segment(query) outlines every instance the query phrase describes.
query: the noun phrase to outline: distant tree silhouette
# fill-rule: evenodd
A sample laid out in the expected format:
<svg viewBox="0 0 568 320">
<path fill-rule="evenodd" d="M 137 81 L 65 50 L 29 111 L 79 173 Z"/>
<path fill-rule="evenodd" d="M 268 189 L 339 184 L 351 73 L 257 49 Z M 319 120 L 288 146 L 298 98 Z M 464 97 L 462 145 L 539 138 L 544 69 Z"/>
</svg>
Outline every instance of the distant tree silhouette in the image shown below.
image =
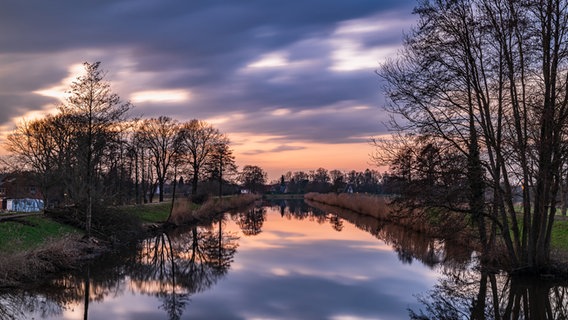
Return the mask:
<svg viewBox="0 0 568 320">
<path fill-rule="evenodd" d="M 239 175 L 239 180 L 244 188 L 248 189 L 254 193 L 261 191 L 264 185 L 266 184 L 267 174 L 263 169 L 258 166 L 250 165 L 245 165 L 241 171 Z"/>
</svg>

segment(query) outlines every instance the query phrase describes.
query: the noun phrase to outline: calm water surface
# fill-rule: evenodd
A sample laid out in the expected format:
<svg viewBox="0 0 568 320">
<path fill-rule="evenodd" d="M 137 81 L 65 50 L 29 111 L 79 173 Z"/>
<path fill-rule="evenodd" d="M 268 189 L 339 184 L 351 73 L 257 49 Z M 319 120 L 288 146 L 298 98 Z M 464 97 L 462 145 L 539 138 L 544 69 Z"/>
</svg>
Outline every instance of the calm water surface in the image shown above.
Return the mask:
<svg viewBox="0 0 568 320">
<path fill-rule="evenodd" d="M 480 295 L 484 276 L 487 283 L 507 283 L 499 275 L 483 275 L 472 269 L 471 253 L 393 226 L 385 225 L 373 219 L 326 208 L 313 209 L 300 201 L 253 208 L 236 214 L 227 214 L 224 219 L 209 226 L 191 227 L 145 240 L 135 249 L 104 258 L 84 270 L 64 277 L 35 292 L 15 291 L 3 294 L 0 299 L 0 318 L 45 319 L 335 319 L 408 319 L 413 311 L 419 315 L 422 310 L 432 318 L 453 314 L 452 320 L 474 318 L 475 305 L 488 320 L 496 313 L 490 295 Z M 506 310 L 507 300 L 501 289 L 498 299 Z M 477 300 L 488 303 L 475 304 Z"/>
</svg>

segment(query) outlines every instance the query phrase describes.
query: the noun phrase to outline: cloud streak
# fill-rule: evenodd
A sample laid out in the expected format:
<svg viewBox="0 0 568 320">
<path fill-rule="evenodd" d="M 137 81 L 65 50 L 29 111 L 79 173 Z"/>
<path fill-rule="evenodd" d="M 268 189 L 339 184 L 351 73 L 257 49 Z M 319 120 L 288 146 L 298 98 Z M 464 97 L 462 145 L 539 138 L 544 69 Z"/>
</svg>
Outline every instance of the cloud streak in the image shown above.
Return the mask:
<svg viewBox="0 0 568 320">
<path fill-rule="evenodd" d="M 283 152 L 304 142 L 327 143 L 361 143 L 365 138 L 384 132 L 379 78 L 374 73 L 380 62 L 396 53 L 404 31 L 414 22 L 411 13 L 415 0 L 362 0 L 256 1 L 236 2 L 228 0 L 197 1 L 113 0 L 91 2 L 64 0 L 55 3 L 38 0 L 6 1 L 0 13 L 0 107 L 0 126 L 12 125 L 15 118 L 31 111 L 44 110 L 58 102 L 55 96 L 45 95 L 45 90 L 56 87 L 72 74 L 71 66 L 87 61 L 101 61 L 114 88 L 124 100 L 131 100 L 135 105 L 134 114 L 146 117 L 168 115 L 183 121 L 195 118 L 225 120 L 218 122 L 219 128 L 227 133 L 279 136 L 281 146 L 244 151 L 251 155 Z"/>
<path fill-rule="evenodd" d="M 302 150 L 306 148 L 307 147 L 299 146 L 280 145 L 280 146 L 267 150 L 258 150 L 260 149 L 243 152 L 244 155 L 256 155 L 270 153 L 276 153 L 289 151 Z"/>
</svg>

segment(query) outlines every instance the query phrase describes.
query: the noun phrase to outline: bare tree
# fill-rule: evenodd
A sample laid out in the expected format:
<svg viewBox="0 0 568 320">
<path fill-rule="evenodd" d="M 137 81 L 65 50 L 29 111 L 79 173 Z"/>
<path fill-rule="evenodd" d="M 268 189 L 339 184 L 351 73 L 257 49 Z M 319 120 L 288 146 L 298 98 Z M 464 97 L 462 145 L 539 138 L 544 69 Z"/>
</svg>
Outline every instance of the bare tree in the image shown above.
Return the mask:
<svg viewBox="0 0 568 320">
<path fill-rule="evenodd" d="M 24 167 L 38 174 L 40 178 L 44 204 L 47 206 L 49 202 L 50 187 L 56 184 L 59 180 L 57 174 L 58 162 L 56 141 L 53 135 L 56 129 L 54 116 L 48 116 L 48 117 L 28 122 L 24 121 L 18 125 L 16 129 L 8 136 L 6 144 L 7 150 L 13 153 Z"/>
<path fill-rule="evenodd" d="M 182 151 L 185 155 L 185 159 L 191 169 L 192 187 L 192 196 L 197 194 L 198 181 L 211 157 L 215 150 L 215 146 L 223 137 L 219 130 L 215 128 L 210 124 L 204 121 L 194 119 L 185 123 L 181 126 L 180 136 Z"/>
<path fill-rule="evenodd" d="M 97 180 L 106 151 L 115 140 L 118 130 L 118 125 L 125 120 L 126 113 L 131 107 L 129 103 L 122 102 L 117 94 L 112 92 L 109 82 L 105 81 L 105 74 L 100 68 L 100 62 L 90 63 L 84 62 L 85 74 L 79 77 L 71 84 L 69 95 L 64 103 L 60 105 L 58 109 L 62 115 L 70 117 L 75 134 L 76 165 L 75 176 L 80 185 L 84 186 L 86 219 L 85 223 L 86 233 L 90 236 L 94 197 L 98 185 Z"/>
<path fill-rule="evenodd" d="M 267 177 L 267 173 L 263 169 L 258 166 L 250 165 L 245 165 L 242 170 L 239 176 L 239 180 L 243 186 L 243 187 L 248 189 L 254 193 L 259 191 L 265 185 Z"/>
<path fill-rule="evenodd" d="M 139 129 L 139 138 L 145 145 L 149 151 L 152 158 L 152 163 L 154 167 L 159 190 L 159 201 L 164 202 L 164 185 L 167 177 L 171 170 L 175 160 L 181 149 L 181 145 L 179 137 L 180 127 L 179 123 L 170 117 L 162 116 L 161 117 L 144 120 Z"/>
<path fill-rule="evenodd" d="M 567 0 L 549 0 L 534 2 L 494 0 L 464 0 L 456 1 L 436 0 L 421 3 L 416 10 L 420 17 L 419 25 L 407 38 L 401 57 L 384 65 L 379 73 L 387 82 L 387 92 L 391 102 L 386 109 L 406 120 L 393 125 L 397 129 L 442 140 L 467 158 L 469 212 L 479 229 L 480 239 L 486 251 L 493 247 L 498 233 L 505 245 L 513 268 L 541 269 L 549 263 L 550 235 L 556 209 L 556 198 L 559 190 L 561 165 L 565 156 L 566 136 L 564 132 L 568 118 L 568 87 L 566 82 L 568 55 L 568 31 Z M 514 195 L 518 188 L 522 196 L 523 213 L 520 222 L 514 205 Z"/>
<path fill-rule="evenodd" d="M 237 173 L 237 167 L 233 153 L 230 147 L 230 140 L 224 135 L 220 135 L 210 156 L 206 169 L 209 173 L 212 180 L 217 180 L 219 185 L 218 196 L 222 198 L 223 192 L 223 185 L 224 181 L 228 180 Z"/>
</svg>

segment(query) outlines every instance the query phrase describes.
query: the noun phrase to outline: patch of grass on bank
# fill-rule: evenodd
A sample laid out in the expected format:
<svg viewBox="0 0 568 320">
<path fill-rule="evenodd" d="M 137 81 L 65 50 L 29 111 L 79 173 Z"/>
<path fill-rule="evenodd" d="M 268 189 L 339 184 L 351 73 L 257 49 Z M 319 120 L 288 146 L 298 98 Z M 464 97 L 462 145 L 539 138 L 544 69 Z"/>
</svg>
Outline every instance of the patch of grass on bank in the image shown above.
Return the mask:
<svg viewBox="0 0 568 320">
<path fill-rule="evenodd" d="M 0 253 L 14 253 L 37 248 L 41 245 L 51 240 L 62 238 L 71 234 L 83 234 L 80 230 L 70 226 L 56 222 L 44 216 L 34 216 L 21 218 L 16 221 L 7 221 L 0 223 Z"/>
<path fill-rule="evenodd" d="M 158 223 L 165 222 L 170 214 L 170 210 L 172 206 L 171 201 L 163 201 L 165 202 L 143 204 L 143 205 L 126 206 L 118 208 L 119 212 L 129 213 L 134 215 L 138 217 L 142 222 L 149 223 Z"/>
<path fill-rule="evenodd" d="M 117 208 L 117 211 L 131 214 L 136 216 L 140 218 L 143 223 L 158 223 L 165 222 L 169 215 L 171 208 L 171 201 L 163 201 L 165 202 L 140 205 L 126 206 Z"/>
<path fill-rule="evenodd" d="M 551 246 L 552 248 L 568 252 L 568 220 L 555 220 L 554 225 L 552 230 L 551 241 Z"/>
<path fill-rule="evenodd" d="M 552 230 L 551 237 L 551 247 L 553 250 L 557 250 L 568 253 L 568 220 L 555 219 Z M 522 216 L 518 215 L 518 219 L 519 229 L 523 230 L 522 229 L 523 225 Z M 513 235 L 512 230 L 511 232 L 511 238 Z"/>
</svg>

